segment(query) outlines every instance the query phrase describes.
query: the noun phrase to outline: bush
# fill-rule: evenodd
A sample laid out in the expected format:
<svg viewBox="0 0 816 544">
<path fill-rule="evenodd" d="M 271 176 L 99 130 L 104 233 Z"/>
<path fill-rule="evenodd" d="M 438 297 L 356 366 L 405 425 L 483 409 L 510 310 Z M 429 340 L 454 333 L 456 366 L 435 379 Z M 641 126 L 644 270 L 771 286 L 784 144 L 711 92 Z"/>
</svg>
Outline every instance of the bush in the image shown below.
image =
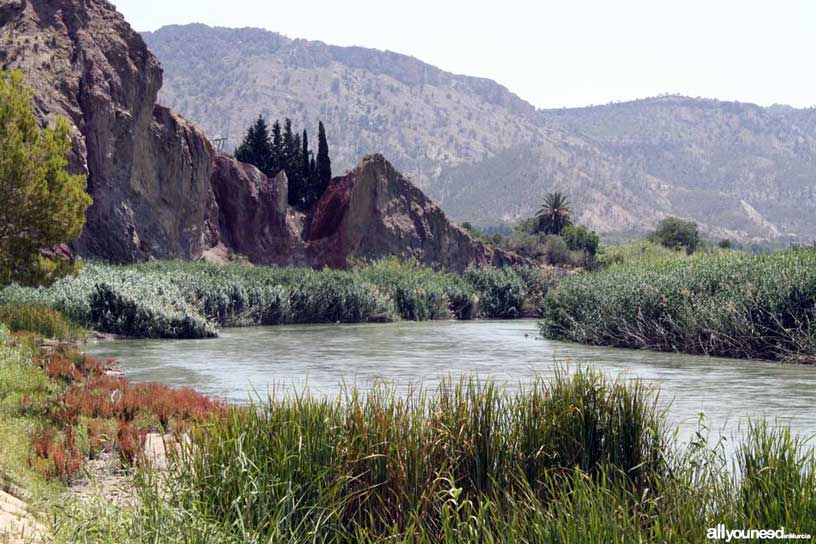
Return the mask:
<svg viewBox="0 0 816 544">
<path fill-rule="evenodd" d="M 475 290 L 479 296 L 479 306 L 482 315 L 489 318 L 506 319 L 519 318 L 522 314 L 528 292 L 527 287 L 520 277 L 510 268 L 472 268 L 465 271 L 464 278 Z"/>
<path fill-rule="evenodd" d="M 589 256 L 595 256 L 597 252 L 600 242 L 600 238 L 594 231 L 590 231 L 584 226 L 569 225 L 563 230 L 561 235 L 569 249 L 573 251 L 582 251 Z"/>
<path fill-rule="evenodd" d="M 650 235 L 650 240 L 671 249 L 684 249 L 689 255 L 694 253 L 697 249 L 700 243 L 700 238 L 698 228 L 696 223 L 682 220 L 675 217 L 668 217 L 660 221 L 655 232 Z"/>
<path fill-rule="evenodd" d="M 215 335 L 217 326 L 242 326 L 337 322 L 379 322 L 403 319 L 416 320 L 513 316 L 514 311 L 499 311 L 499 307 L 509 304 L 518 309 L 518 287 L 524 283 L 513 271 L 495 272 L 515 281 L 504 280 L 500 285 L 477 281 L 476 286 L 461 275 L 434 271 L 417 263 L 390 259 L 346 271 L 251 266 L 235 264 L 222 266 L 193 263 L 168 262 L 126 266 L 87 265 L 77 278 L 66 278 L 47 288 L 32 289 L 13 285 L 0 291 L 0 304 L 41 304 L 61 312 L 72 320 L 104 332 L 140 337 L 201 338 Z M 481 313 L 478 302 L 481 298 L 497 301 Z M 512 291 L 501 295 L 501 284 Z"/>
<path fill-rule="evenodd" d="M 670 249 L 650 241 L 636 241 L 628 243 L 611 245 L 601 245 L 597 255 L 597 267 L 603 269 L 618 265 L 639 265 L 643 266 L 657 264 L 661 262 L 678 260 L 687 257 L 687 252 Z"/>
<path fill-rule="evenodd" d="M 186 311 L 185 305 L 179 302 L 180 308 L 175 307 L 171 304 L 151 304 L 144 291 L 131 290 L 121 285 L 115 287 L 106 283 L 100 283 L 95 286 L 89 300 L 91 310 L 90 321 L 98 329 L 106 332 L 143 338 L 174 338 L 183 339 L 216 337 L 216 331 L 212 324 L 193 311 Z"/>
</svg>

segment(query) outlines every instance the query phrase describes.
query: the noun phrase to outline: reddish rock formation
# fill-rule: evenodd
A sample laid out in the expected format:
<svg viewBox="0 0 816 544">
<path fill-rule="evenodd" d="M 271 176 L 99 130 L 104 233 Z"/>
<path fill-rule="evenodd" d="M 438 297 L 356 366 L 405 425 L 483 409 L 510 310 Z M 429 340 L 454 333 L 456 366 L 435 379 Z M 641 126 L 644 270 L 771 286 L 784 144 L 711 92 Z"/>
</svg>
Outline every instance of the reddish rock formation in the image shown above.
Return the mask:
<svg viewBox="0 0 816 544">
<path fill-rule="evenodd" d="M 518 256 L 488 247 L 472 238 L 466 231 L 450 223 L 441 209 L 405 178 L 381 154 L 367 156 L 352 172 L 343 177 L 332 180 L 328 190 L 315 207 L 308 220 L 304 236 L 308 243 L 309 261 L 315 266 L 346 267 L 352 258 L 370 260 L 392 255 L 414 259 L 431 266 L 461 271 L 471 265 L 502 265 L 521 261 Z"/>
</svg>

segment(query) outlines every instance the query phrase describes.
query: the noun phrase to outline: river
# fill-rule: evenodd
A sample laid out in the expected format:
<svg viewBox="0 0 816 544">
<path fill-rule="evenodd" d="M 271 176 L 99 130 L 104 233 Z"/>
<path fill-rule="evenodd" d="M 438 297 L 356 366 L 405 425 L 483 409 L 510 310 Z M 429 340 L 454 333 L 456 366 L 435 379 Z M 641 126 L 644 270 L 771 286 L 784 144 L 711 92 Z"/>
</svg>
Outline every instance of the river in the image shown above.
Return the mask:
<svg viewBox="0 0 816 544">
<path fill-rule="evenodd" d="M 312 395 L 334 395 L 352 384 L 364 390 L 384 379 L 402 391 L 411 386 L 432 387 L 440 378 L 476 375 L 514 387 L 530 380 L 534 375 L 551 376 L 560 364 L 592 366 L 613 377 L 638 378 L 660 387 L 662 401 L 668 408 L 669 420 L 680 428 L 680 437 L 686 439 L 696 430 L 701 412 L 713 435 L 739 439 L 748 418 L 765 417 L 779 423 L 790 424 L 793 430 L 808 437 L 816 434 L 816 367 L 604 348 L 549 341 L 539 338 L 536 322 L 527 320 L 337 325 L 306 325 L 222 330 L 220 338 L 208 340 L 128 340 L 90 344 L 85 349 L 94 356 L 117 358 L 128 377 L 135 381 L 157 381 L 176 386 L 189 386 L 212 396 L 240 403 L 258 395 L 264 397 L 271 388 L 283 393 L 307 389 Z"/>
</svg>

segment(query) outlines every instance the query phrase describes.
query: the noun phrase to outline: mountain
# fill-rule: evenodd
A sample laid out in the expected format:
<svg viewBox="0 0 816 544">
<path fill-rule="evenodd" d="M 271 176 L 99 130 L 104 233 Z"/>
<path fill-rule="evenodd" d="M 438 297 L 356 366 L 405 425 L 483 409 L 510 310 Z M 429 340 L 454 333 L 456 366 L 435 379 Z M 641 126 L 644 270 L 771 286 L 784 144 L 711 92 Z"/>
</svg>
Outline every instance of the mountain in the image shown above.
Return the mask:
<svg viewBox="0 0 816 544">
<path fill-rule="evenodd" d="M 143 36 L 165 68 L 165 84 L 159 99 L 198 123 L 211 136 L 229 136 L 228 146 L 237 146 L 247 126 L 260 114 L 270 118 L 291 117 L 295 125 L 314 131 L 320 118 L 326 124 L 336 172 L 346 171 L 364 154 L 381 152 L 440 204 L 453 219 L 483 225 L 508 224 L 535 213 L 546 192 L 557 189 L 568 193 L 581 221 L 604 233 L 639 233 L 653 227 L 659 219 L 671 213 L 696 220 L 709 236 L 751 240 L 811 240 L 816 237 L 816 222 L 811 221 L 816 202 L 816 111 L 667 96 L 603 106 L 556 110 L 538 110 L 494 81 L 451 74 L 406 55 L 356 47 L 336 47 L 319 42 L 288 38 L 266 30 L 213 28 L 202 25 L 168 26 Z"/>
<path fill-rule="evenodd" d="M 86 176 L 92 201 L 82 238 L 73 242 L 73 250 L 83 256 L 124 263 L 157 259 L 222 260 L 238 255 L 254 263 L 344 267 L 360 259 L 374 260 L 393 255 L 412 258 L 434 267 L 462 271 L 469 266 L 521 262 L 518 256 L 485 246 L 461 228 L 450 224 L 443 212 L 378 154 L 364 158 L 350 174 L 332 180 L 327 191 L 312 210 L 298 210 L 288 206 L 288 182 L 284 173 L 271 180 L 254 167 L 217 152 L 201 130 L 155 100 L 164 79 L 159 61 L 113 5 L 105 0 L 0 0 L 0 69 L 21 71 L 33 93 L 33 108 L 43 126 L 63 116 L 72 128 L 72 148 L 68 169 Z"/>
</svg>

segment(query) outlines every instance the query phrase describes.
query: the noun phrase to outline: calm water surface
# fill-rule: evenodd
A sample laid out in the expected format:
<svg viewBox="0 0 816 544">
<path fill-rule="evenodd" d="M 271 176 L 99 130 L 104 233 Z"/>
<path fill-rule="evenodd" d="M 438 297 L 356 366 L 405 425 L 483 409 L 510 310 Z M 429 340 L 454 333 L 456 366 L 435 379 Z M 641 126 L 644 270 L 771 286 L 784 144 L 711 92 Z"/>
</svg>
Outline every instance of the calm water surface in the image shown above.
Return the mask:
<svg viewBox="0 0 816 544">
<path fill-rule="evenodd" d="M 130 379 L 137 381 L 158 381 L 175 386 L 189 386 L 213 396 L 241 403 L 276 388 L 289 392 L 307 387 L 312 395 L 334 395 L 352 383 L 365 390 L 383 379 L 403 391 L 411 385 L 433 386 L 440 378 L 476 375 L 513 386 L 528 382 L 534 375 L 551 376 L 560 362 L 595 367 L 614 377 L 640 378 L 661 388 L 662 401 L 669 404 L 669 419 L 681 429 L 681 437 L 686 438 L 697 428 L 699 416 L 703 412 L 708 426 L 718 435 L 737 438 L 748 417 L 764 417 L 790 424 L 795 431 L 806 436 L 816 435 L 816 367 L 591 347 L 539 339 L 535 321 L 502 321 L 448 322 L 342 325 L 311 325 L 223 330 L 219 339 L 182 341 L 131 340 L 90 344 L 86 350 L 95 356 L 117 358 Z"/>
</svg>

